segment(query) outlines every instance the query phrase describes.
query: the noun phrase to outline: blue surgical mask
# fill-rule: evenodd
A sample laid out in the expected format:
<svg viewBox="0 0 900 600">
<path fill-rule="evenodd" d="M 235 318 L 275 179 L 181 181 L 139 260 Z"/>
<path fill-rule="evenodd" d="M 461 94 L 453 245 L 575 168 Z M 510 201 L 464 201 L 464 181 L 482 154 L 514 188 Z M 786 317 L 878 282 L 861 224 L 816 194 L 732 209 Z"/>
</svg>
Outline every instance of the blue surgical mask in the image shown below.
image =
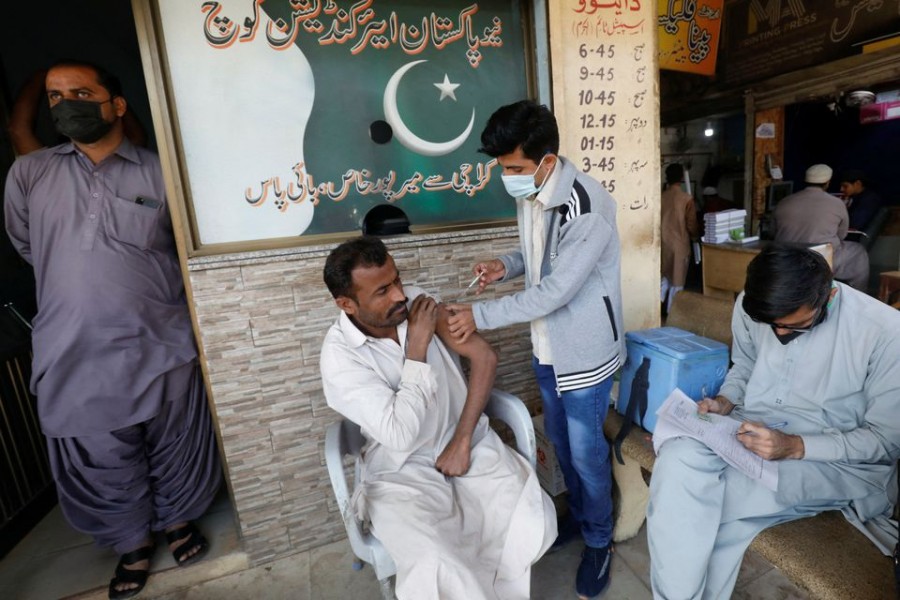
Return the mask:
<svg viewBox="0 0 900 600">
<path fill-rule="evenodd" d="M 514 175 L 502 175 L 501 179 L 506 190 L 512 197 L 516 198 L 529 197 L 539 192 L 540 188 L 535 185 L 534 176 L 543 164 L 545 156 L 541 160 L 534 172 L 530 174 Z M 548 177 L 545 177 L 541 187 L 546 183 Z"/>
</svg>

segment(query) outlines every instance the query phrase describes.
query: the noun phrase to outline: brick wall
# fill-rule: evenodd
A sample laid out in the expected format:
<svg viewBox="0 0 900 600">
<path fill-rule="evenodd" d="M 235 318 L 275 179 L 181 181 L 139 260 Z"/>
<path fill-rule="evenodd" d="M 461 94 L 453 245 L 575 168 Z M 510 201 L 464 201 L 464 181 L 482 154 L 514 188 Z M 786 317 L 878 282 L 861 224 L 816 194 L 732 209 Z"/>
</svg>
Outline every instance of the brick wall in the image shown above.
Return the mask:
<svg viewBox="0 0 900 600">
<path fill-rule="evenodd" d="M 345 532 L 331 491 L 323 456 L 324 430 L 338 416 L 327 407 L 321 389 L 318 360 L 321 340 L 339 313 L 321 279 L 323 262 L 332 245 L 191 259 L 188 265 L 216 420 L 220 432 L 233 502 L 245 550 L 256 564 L 343 538 Z M 430 235 L 404 236 L 386 240 L 405 283 L 414 284 L 452 301 L 471 280 L 470 270 L 473 263 L 518 248 L 516 229 L 504 228 Z M 522 396 L 534 413 L 540 402 L 530 367 L 531 348 L 527 324 L 485 333 L 501 356 L 496 386 Z M 522 289 L 522 280 L 497 286 L 486 298 Z"/>
</svg>

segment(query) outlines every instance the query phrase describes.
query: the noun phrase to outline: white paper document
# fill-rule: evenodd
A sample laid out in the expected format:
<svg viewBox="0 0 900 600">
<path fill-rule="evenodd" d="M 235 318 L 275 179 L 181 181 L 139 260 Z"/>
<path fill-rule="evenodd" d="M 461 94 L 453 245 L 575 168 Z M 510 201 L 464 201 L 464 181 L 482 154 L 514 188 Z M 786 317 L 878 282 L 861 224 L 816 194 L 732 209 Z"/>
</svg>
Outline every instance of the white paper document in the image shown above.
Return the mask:
<svg viewBox="0 0 900 600">
<path fill-rule="evenodd" d="M 654 451 L 658 454 L 660 446 L 667 440 L 676 437 L 691 437 L 705 444 L 730 465 L 773 491 L 777 491 L 778 477 L 778 468 L 775 462 L 763 459 L 746 448 L 740 442 L 736 434 L 741 422 L 731 417 L 709 413 L 701 415 L 697 409 L 697 403 L 676 388 L 656 412 L 658 420 L 653 435 Z"/>
</svg>

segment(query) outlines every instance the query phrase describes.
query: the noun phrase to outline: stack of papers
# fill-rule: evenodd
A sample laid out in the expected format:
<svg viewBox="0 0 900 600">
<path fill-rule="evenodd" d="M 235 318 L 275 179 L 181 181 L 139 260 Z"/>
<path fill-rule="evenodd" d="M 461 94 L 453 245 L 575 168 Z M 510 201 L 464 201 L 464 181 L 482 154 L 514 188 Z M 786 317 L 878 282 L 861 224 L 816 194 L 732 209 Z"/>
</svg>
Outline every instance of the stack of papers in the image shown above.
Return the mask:
<svg viewBox="0 0 900 600">
<path fill-rule="evenodd" d="M 730 240 L 730 232 L 734 229 L 740 229 L 743 231 L 746 214 L 746 210 L 742 209 L 731 209 L 722 211 L 704 214 L 704 234 L 702 242 L 715 244 L 722 243 Z"/>
<path fill-rule="evenodd" d="M 727 243 L 738 244 L 748 244 L 754 242 L 759 241 L 759 236 L 748 236 L 750 237 L 745 237 L 739 240 L 727 240 Z"/>
<path fill-rule="evenodd" d="M 691 437 L 705 444 L 731 466 L 773 491 L 777 491 L 778 479 L 778 468 L 774 461 L 765 460 L 743 446 L 736 435 L 741 422 L 730 417 L 708 413 L 700 414 L 697 409 L 697 404 L 680 390 L 676 388 L 657 411 L 657 421 L 653 435 L 654 451 L 658 454 L 660 448 L 665 441 L 677 437 Z"/>
</svg>

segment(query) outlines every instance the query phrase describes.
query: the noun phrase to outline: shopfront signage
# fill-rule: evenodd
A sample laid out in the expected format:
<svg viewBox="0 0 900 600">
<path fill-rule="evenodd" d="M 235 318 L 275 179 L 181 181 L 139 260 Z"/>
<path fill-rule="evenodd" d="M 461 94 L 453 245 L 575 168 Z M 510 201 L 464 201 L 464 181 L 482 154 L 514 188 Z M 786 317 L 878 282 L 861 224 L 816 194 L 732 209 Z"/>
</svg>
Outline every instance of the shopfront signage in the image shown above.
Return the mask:
<svg viewBox="0 0 900 600">
<path fill-rule="evenodd" d="M 489 115 L 499 106 L 528 97 L 523 19 L 519 0 L 447 0 L 425 3 L 361 0 L 157 0 L 163 42 L 195 230 L 201 245 L 327 234 L 358 234 L 364 214 L 379 203 L 401 207 L 414 227 L 496 221 L 514 218 L 514 204 L 501 187 L 497 162 L 479 152 L 479 135 Z"/>
<path fill-rule="evenodd" d="M 658 0 L 659 9 L 658 24 L 660 68 L 710 76 L 715 74 L 721 25 L 722 21 L 724 0 Z"/>
<path fill-rule="evenodd" d="M 896 0 L 735 0 L 726 4 L 722 54 L 723 67 L 720 71 L 727 87 L 759 80 L 862 53 L 866 46 L 900 33 L 900 6 Z"/>
</svg>

